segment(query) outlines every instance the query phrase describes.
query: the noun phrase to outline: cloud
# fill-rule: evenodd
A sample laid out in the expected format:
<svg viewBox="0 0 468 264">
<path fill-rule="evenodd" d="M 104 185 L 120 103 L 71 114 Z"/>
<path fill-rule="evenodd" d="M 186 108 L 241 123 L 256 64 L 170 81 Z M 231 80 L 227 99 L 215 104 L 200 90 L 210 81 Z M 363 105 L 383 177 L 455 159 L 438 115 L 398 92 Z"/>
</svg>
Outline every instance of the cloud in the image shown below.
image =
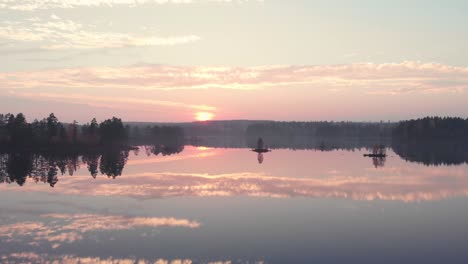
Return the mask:
<svg viewBox="0 0 468 264">
<path fill-rule="evenodd" d="M 46 21 L 39 18 L 35 18 L 31 20 L 17 21 L 3 21 L 0 25 L 0 39 L 26 43 L 39 44 L 42 49 L 49 50 L 84 49 L 97 49 L 112 48 L 135 47 L 160 46 L 170 46 L 189 43 L 198 41 L 201 37 L 194 35 L 168 36 L 154 36 L 150 31 L 140 35 L 114 32 L 103 32 L 92 30 L 91 26 L 86 27 L 79 23 L 70 20 L 62 19 L 54 14 L 52 14 L 49 20 Z"/>
<path fill-rule="evenodd" d="M 37 263 L 52 264 L 61 263 L 66 264 L 89 263 L 116 264 L 132 264 L 136 263 L 141 264 L 148 264 L 152 263 L 157 264 L 185 264 L 200 263 L 199 261 L 195 261 L 191 259 L 164 259 L 162 258 L 150 259 L 139 257 L 128 257 L 124 258 L 114 257 L 79 256 L 73 255 L 57 255 L 44 253 L 26 252 L 14 252 L 16 253 L 0 254 L 0 259 L 4 260 L 8 260 L 7 263 Z M 229 264 L 234 263 L 230 260 L 222 261 L 215 261 L 205 262 L 206 260 L 202 263 L 215 264 Z M 261 264 L 266 263 L 263 261 L 251 262 L 257 264 Z M 235 263 L 239 262 L 244 263 L 244 261 L 237 259 Z M 245 263 L 251 263 L 250 261 L 246 261 Z"/>
<path fill-rule="evenodd" d="M 405 168 L 387 167 L 380 169 L 379 177 L 369 172 L 364 172 L 362 176 L 351 176 L 342 172 L 330 171 L 318 176 L 306 178 L 300 178 L 252 172 L 238 172 L 222 174 L 160 172 L 161 173 L 129 173 L 115 181 L 101 180 L 91 181 L 90 177 L 60 177 L 60 189 L 54 189 L 36 185 L 26 185 L 21 187 L 22 191 L 31 191 L 60 193 L 70 195 L 117 196 L 132 197 L 138 199 L 148 199 L 178 197 L 192 197 L 243 196 L 280 198 L 301 197 L 324 198 L 342 198 L 356 200 L 390 200 L 408 202 L 439 200 L 460 196 L 468 196 L 468 182 L 462 171 L 457 167 L 438 169 L 432 167 L 424 168 Z"/>
<path fill-rule="evenodd" d="M 238 3 L 249 2 L 249 0 L 137 0 L 139 1 L 131 0 L 63 0 L 59 1 L 55 0 L 24 0 L 20 1 L 8 0 L 0 0 L 0 9 L 6 9 L 24 11 L 29 11 L 45 9 L 54 9 L 86 7 L 98 7 L 105 6 L 109 7 L 116 6 L 134 6 L 144 4 L 155 4 L 159 5 L 168 4 L 182 4 L 205 3 L 231 3 L 233 2 Z M 263 2 L 263 0 L 250 0 L 250 2 Z"/>
<path fill-rule="evenodd" d="M 464 92 L 468 87 L 468 67 L 451 66 L 435 63 L 426 63 L 407 61 L 401 63 L 330 65 L 304 66 L 269 66 L 247 67 L 217 67 L 156 65 L 148 64 L 123 67 L 95 67 L 59 69 L 39 71 L 0 73 L 0 86 L 6 89 L 37 88 L 85 88 L 108 89 L 113 88 L 148 90 L 232 89 L 237 90 L 258 90 L 281 87 L 291 89 L 299 87 L 306 88 L 312 91 L 316 90 L 327 91 L 351 91 L 355 93 L 392 95 L 396 94 L 417 93 L 455 93 Z"/>
<path fill-rule="evenodd" d="M 71 103 L 82 102 L 86 102 L 86 104 L 99 107 L 105 107 L 112 108 L 118 102 L 118 109 L 128 109 L 126 110 L 145 109 L 141 106 L 146 106 L 150 107 L 155 106 L 171 107 L 187 109 L 198 110 L 212 111 L 216 110 L 216 107 L 205 105 L 189 104 L 178 102 L 158 100 L 138 98 L 120 97 L 122 98 L 110 96 L 105 97 L 103 96 L 95 96 L 83 94 L 69 94 L 47 93 L 34 93 L 16 92 L 12 91 L 10 95 L 32 99 L 36 99 Z M 138 106 L 137 108 L 132 108 L 132 104 Z"/>
</svg>

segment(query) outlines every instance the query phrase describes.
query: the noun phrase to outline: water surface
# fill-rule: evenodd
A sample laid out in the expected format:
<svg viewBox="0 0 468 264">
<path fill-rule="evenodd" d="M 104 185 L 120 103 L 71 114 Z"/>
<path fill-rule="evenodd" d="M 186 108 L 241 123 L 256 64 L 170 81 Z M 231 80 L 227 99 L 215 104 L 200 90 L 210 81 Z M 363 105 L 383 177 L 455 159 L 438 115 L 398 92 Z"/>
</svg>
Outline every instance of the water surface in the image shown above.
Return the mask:
<svg viewBox="0 0 468 264">
<path fill-rule="evenodd" d="M 120 262 L 201 263 L 220 262 L 245 263 L 466 263 L 468 256 L 466 249 L 468 242 L 468 165 L 462 161 L 449 165 L 435 163 L 431 165 L 401 157 L 389 149 L 387 158 L 382 160 L 363 157 L 364 149 L 322 151 L 278 149 L 260 156 L 244 148 L 217 148 L 186 146 L 175 151 L 163 152 L 141 146 L 138 151 L 122 152 L 99 156 L 46 157 L 39 155 L 28 157 L 3 154 L 1 159 L 0 212 L 0 257 L 13 263 L 54 261 L 87 262 L 110 261 Z M 31 170 L 26 172 L 24 168 L 28 162 L 32 164 Z"/>
</svg>

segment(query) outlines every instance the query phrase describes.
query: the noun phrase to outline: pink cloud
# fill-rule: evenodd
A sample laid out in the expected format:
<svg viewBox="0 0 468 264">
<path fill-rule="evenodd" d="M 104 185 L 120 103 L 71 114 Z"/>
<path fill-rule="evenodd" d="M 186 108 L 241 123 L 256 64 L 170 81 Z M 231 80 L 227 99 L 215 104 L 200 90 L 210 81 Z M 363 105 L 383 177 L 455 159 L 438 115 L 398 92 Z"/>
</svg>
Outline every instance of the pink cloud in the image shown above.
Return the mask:
<svg viewBox="0 0 468 264">
<path fill-rule="evenodd" d="M 298 66 L 223 67 L 153 65 L 136 65 L 124 67 L 91 67 L 0 73 L 0 91 L 14 100 L 38 101 L 21 108 L 15 105 L 3 110 L 12 112 L 21 111 L 28 115 L 40 112 L 39 101 L 51 102 L 47 107 L 53 112 L 62 112 L 74 116 L 69 119 L 88 120 L 94 116 L 84 116 L 70 109 L 75 104 L 83 104 L 94 108 L 91 114 L 101 116 L 105 113 L 113 111 L 125 120 L 166 121 L 183 121 L 192 120 L 195 112 L 210 112 L 220 119 L 331 120 L 380 120 L 412 118 L 423 115 L 463 115 L 467 113 L 462 99 L 467 100 L 468 68 L 432 63 L 408 62 L 398 63 Z M 428 109 L 427 104 L 438 106 Z"/>
<path fill-rule="evenodd" d="M 205 67 L 154 65 L 139 65 L 123 67 L 98 67 L 59 69 L 39 71 L 0 73 L 0 83 L 4 89 L 47 88 L 86 88 L 109 89 L 113 88 L 144 90 L 174 90 L 207 89 L 211 88 L 220 89 L 251 90 L 266 89 L 272 87 L 289 87 L 306 86 L 311 88 L 334 89 L 359 89 L 369 93 L 392 93 L 438 91 L 462 91 L 468 87 L 468 68 L 464 67 L 449 66 L 435 63 L 424 63 L 407 61 L 400 63 L 333 65 L 303 66 L 283 66 L 235 67 Z"/>
<path fill-rule="evenodd" d="M 96 231 L 117 230 L 127 230 L 142 227 L 150 227 L 154 228 L 161 227 L 174 227 L 197 228 L 201 226 L 200 222 L 168 217 L 136 217 L 113 215 L 79 214 L 46 214 L 41 216 L 41 221 L 37 221 L 33 222 L 29 221 L 4 225 L 0 225 L 0 238 L 6 238 L 6 242 L 24 242 L 25 238 L 29 238 L 32 242 L 31 245 L 37 245 L 44 242 L 51 243 L 53 247 L 58 247 L 62 243 L 71 243 L 83 239 L 83 235 L 88 232 Z M 62 220 L 61 221 L 43 222 L 48 219 Z"/>
</svg>

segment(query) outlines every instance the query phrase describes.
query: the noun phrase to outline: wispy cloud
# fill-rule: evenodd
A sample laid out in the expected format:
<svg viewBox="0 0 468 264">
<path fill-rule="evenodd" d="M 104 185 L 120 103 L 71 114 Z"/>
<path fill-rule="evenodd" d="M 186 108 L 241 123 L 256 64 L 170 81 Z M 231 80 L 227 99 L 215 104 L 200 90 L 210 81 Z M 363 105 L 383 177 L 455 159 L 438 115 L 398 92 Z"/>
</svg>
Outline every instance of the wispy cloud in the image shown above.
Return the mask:
<svg viewBox="0 0 468 264">
<path fill-rule="evenodd" d="M 159 227 L 173 227 L 196 228 L 200 227 L 200 223 L 196 221 L 191 221 L 186 219 L 182 219 L 161 217 L 136 217 L 113 215 L 81 214 L 47 214 L 41 216 L 40 221 L 31 221 L 21 222 L 5 225 L 0 225 L 0 238 L 7 242 L 24 242 L 29 240 L 34 242 L 35 244 L 44 242 L 49 243 L 54 243 L 54 247 L 58 247 L 63 243 L 70 243 L 81 240 L 86 233 L 95 231 L 122 230 L 129 230 L 137 228 L 146 227 L 156 228 Z M 48 221 L 51 219 L 55 221 Z"/>
<path fill-rule="evenodd" d="M 100 181 L 90 183 L 89 177 L 62 177 L 60 181 L 61 189 L 45 189 L 35 185 L 28 185 L 24 186 L 28 191 L 45 192 L 59 192 L 71 195 L 111 196 L 121 196 L 148 199 L 174 197 L 189 197 L 244 196 L 282 198 L 298 197 L 341 198 L 357 200 L 392 200 L 406 202 L 412 202 L 434 200 L 440 200 L 460 196 L 468 196 L 468 182 L 463 172 L 459 168 L 453 167 L 450 171 L 427 168 L 422 174 L 419 168 L 382 168 L 382 178 L 365 172 L 362 176 L 353 176 L 344 172 L 328 172 L 320 177 L 300 178 L 252 172 L 238 172 L 222 174 L 190 173 L 174 173 L 170 172 L 129 174 L 118 181 Z"/>
<path fill-rule="evenodd" d="M 374 94 L 430 93 L 445 92 L 464 92 L 468 87 L 468 67 L 459 67 L 440 64 L 407 61 L 399 63 L 334 65 L 300 66 L 221 67 L 183 66 L 153 65 L 137 65 L 125 67 L 101 67 L 73 68 L 37 71 L 0 73 L 0 86 L 6 89 L 37 88 L 95 88 L 99 89 L 116 88 L 146 90 L 215 89 L 254 90 L 282 87 L 290 89 L 297 87 L 335 91 L 350 90 L 357 93 Z"/>
<path fill-rule="evenodd" d="M 3 261 L 8 259 L 8 263 L 37 263 L 50 264 L 59 263 L 68 264 L 85 263 L 122 264 L 139 263 L 146 264 L 144 263 L 165 264 L 191 264 L 195 262 L 190 259 L 164 259 L 160 258 L 154 259 L 147 259 L 139 257 L 128 257 L 124 258 L 114 257 L 80 256 L 64 254 L 58 255 L 43 253 L 28 252 L 17 252 L 6 254 L 1 254 L 0 257 Z M 230 264 L 231 261 L 224 262 L 220 261 L 218 262 L 211 262 L 208 264 Z M 259 264 L 264 262 L 258 262 Z"/>
<path fill-rule="evenodd" d="M 0 39 L 25 43 L 31 43 L 39 45 L 42 49 L 51 50 L 76 49 L 88 49 L 111 48 L 158 46 L 170 46 L 198 41 L 201 37 L 194 35 L 155 36 L 152 32 L 146 32 L 140 35 L 114 32 L 104 32 L 93 30 L 93 26 L 85 26 L 71 20 L 63 19 L 53 14 L 49 20 L 45 20 L 38 18 L 27 20 L 4 21 L 0 23 Z"/>
<path fill-rule="evenodd" d="M 233 2 L 238 3 L 249 2 L 249 0 L 137 0 L 139 1 L 131 0 L 63 0 L 59 1 L 55 0 L 24 0 L 20 1 L 10 0 L 0 0 L 0 8 L 13 10 L 28 11 L 44 9 L 54 9 L 86 7 L 96 7 L 105 6 L 109 7 L 126 5 L 127 6 L 134 6 L 144 4 L 154 4 L 158 5 L 169 4 L 182 4 L 205 3 L 231 3 Z M 263 2 L 263 0 L 250 0 L 250 2 Z"/>
<path fill-rule="evenodd" d="M 4 260 L 8 259 L 8 263 L 41 263 L 48 264 L 61 263 L 65 264 L 88 263 L 128 264 L 133 263 L 140 263 L 169 264 L 191 264 L 195 262 L 190 259 L 164 259 L 160 258 L 154 259 L 147 259 L 139 257 L 138 258 L 134 257 L 121 258 L 117 257 L 99 257 L 91 256 L 61 255 L 57 255 L 44 253 L 26 252 L 16 252 L 12 253 L 6 254 L 1 254 L 0 258 Z M 225 264 L 232 263 L 229 261 L 224 262 L 209 262 L 215 264 L 216 263 Z"/>
<path fill-rule="evenodd" d="M 116 103 L 130 105 L 135 104 L 139 106 L 140 110 L 142 109 L 142 105 L 151 106 L 159 106 L 181 108 L 197 110 L 210 111 L 216 110 L 216 107 L 205 105 L 187 104 L 179 102 L 167 101 L 148 99 L 136 98 L 120 97 L 106 97 L 94 96 L 83 94 L 70 94 L 48 93 L 36 93 L 14 92 L 14 91 L 9 93 L 11 95 L 21 97 L 52 100 L 56 100 L 62 102 L 67 102 L 71 103 L 80 102 L 86 102 L 91 105 L 109 107 Z M 119 104 L 119 109 L 122 108 Z"/>
</svg>

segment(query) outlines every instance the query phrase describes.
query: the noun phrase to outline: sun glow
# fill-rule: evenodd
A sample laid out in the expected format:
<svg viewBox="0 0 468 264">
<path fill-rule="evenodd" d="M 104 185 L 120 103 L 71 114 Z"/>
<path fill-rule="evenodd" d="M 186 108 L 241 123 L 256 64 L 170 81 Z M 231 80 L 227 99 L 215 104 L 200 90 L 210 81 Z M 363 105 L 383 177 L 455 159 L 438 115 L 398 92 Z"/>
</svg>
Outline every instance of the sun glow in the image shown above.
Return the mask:
<svg viewBox="0 0 468 264">
<path fill-rule="evenodd" d="M 209 112 L 197 112 L 195 115 L 195 119 L 198 121 L 205 121 L 212 120 L 214 116 L 214 114 Z"/>
</svg>

